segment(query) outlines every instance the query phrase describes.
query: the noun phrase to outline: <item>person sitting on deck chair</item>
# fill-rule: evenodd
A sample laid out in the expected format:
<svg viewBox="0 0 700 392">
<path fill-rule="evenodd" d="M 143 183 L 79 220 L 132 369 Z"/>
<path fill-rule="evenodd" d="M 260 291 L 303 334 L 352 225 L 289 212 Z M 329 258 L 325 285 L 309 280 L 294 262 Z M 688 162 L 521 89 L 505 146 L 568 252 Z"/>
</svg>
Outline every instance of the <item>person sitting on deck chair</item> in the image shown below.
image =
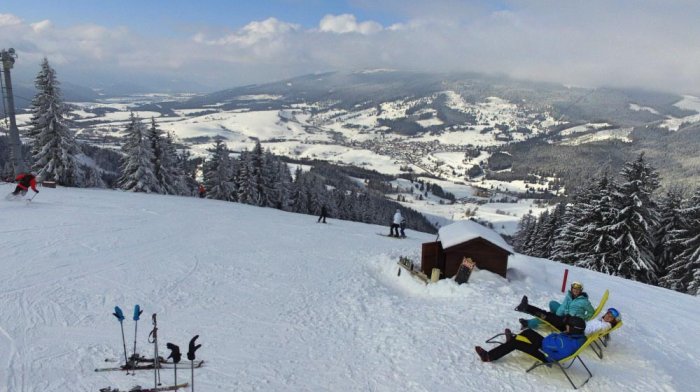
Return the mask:
<svg viewBox="0 0 700 392">
<path fill-rule="evenodd" d="M 535 316 L 542 320 L 544 320 L 558 330 L 564 330 L 566 323 L 566 318 L 572 316 L 560 316 L 555 313 L 546 311 L 531 305 L 527 304 L 527 297 L 524 297 L 522 303 L 515 309 Z M 607 312 L 599 319 L 593 319 L 586 321 L 586 330 L 585 335 L 589 335 L 595 332 L 612 328 L 620 321 L 620 313 L 614 308 L 608 308 Z"/>
<path fill-rule="evenodd" d="M 570 287 L 561 304 L 555 301 L 549 303 L 550 312 L 560 317 L 567 316 L 575 316 L 587 320 L 592 316 L 595 310 L 591 304 L 587 294 L 583 290 L 583 285 L 579 282 L 573 282 Z M 515 310 L 530 314 L 539 318 L 539 313 L 545 313 L 540 309 L 529 305 L 527 296 L 523 296 L 521 303 Z M 540 324 L 540 320 L 536 319 L 529 319 L 520 318 L 521 329 L 529 328 L 536 329 Z M 536 308 L 537 313 L 534 312 Z"/>
<path fill-rule="evenodd" d="M 506 355 L 515 350 L 523 352 L 543 362 L 551 362 L 566 358 L 574 353 L 586 342 L 586 338 L 584 334 L 585 328 L 585 321 L 578 317 L 569 316 L 566 325 L 564 332 L 550 334 L 544 337 L 531 329 L 525 329 L 515 336 L 509 329 L 505 329 L 506 342 L 497 346 L 489 351 L 487 351 L 480 346 L 476 346 L 475 350 L 483 362 L 489 362 L 494 361 Z"/>
</svg>

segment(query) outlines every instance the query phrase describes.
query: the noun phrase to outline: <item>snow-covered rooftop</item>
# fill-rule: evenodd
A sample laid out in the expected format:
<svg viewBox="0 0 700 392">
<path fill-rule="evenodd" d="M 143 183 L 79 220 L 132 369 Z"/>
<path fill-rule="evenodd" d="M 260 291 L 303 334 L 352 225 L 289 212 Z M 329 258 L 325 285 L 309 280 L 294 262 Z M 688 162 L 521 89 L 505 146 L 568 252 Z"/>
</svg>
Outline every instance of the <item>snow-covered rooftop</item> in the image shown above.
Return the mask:
<svg viewBox="0 0 700 392">
<path fill-rule="evenodd" d="M 512 253 L 513 249 L 498 233 L 476 222 L 469 220 L 462 220 L 439 228 L 439 238 L 444 249 L 472 240 L 476 238 L 481 238 Z"/>
</svg>

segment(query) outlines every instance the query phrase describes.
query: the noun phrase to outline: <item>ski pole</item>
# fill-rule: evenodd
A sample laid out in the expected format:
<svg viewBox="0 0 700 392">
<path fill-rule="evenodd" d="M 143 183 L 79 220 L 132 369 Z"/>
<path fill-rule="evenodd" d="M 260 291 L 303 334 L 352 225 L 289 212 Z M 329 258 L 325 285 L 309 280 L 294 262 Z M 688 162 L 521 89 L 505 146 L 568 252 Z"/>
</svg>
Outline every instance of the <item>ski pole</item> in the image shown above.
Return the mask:
<svg viewBox="0 0 700 392">
<path fill-rule="evenodd" d="M 37 196 L 39 192 L 35 192 L 35 194 L 30 198 L 26 200 L 29 202 L 30 202 Z"/>
<path fill-rule="evenodd" d="M 157 322 L 156 313 L 152 314 L 153 329 L 149 335 L 149 342 L 154 344 L 154 384 L 156 389 L 160 384 L 160 380 L 159 369 L 160 365 L 159 361 L 157 341 Z"/>
<path fill-rule="evenodd" d="M 199 344 L 195 345 L 195 342 L 199 335 L 196 335 L 190 340 L 189 345 L 189 350 L 187 354 L 188 361 L 189 359 L 191 363 L 191 391 L 194 392 L 194 369 L 195 351 L 201 347 L 201 344 Z"/>
<path fill-rule="evenodd" d="M 136 349 L 137 339 L 137 331 L 138 321 L 140 317 L 140 316 L 143 312 L 143 310 L 141 310 L 139 305 L 137 304 L 134 308 L 133 319 L 135 322 L 134 346 L 134 349 L 132 358 L 134 362 L 137 362 L 138 360 Z"/>
<path fill-rule="evenodd" d="M 120 323 L 123 342 L 125 361 L 125 366 L 127 370 L 127 375 L 128 373 L 128 368 L 129 364 L 126 351 L 125 340 L 123 325 L 123 321 L 125 318 L 121 309 L 117 306 L 115 306 L 113 315 L 117 318 Z"/>
<path fill-rule="evenodd" d="M 177 385 L 177 364 L 180 362 L 181 358 L 181 354 L 180 350 L 178 346 L 172 343 L 168 343 L 167 342 L 166 347 L 172 351 L 168 357 L 173 359 L 174 367 L 174 385 Z"/>
</svg>

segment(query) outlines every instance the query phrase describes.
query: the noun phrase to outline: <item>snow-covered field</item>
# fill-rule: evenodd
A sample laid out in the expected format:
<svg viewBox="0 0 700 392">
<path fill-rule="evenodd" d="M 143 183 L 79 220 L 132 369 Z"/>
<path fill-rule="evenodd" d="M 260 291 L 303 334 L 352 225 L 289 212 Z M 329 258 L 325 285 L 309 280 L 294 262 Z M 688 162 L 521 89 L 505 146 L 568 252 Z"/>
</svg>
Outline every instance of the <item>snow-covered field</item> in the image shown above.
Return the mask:
<svg viewBox="0 0 700 392">
<path fill-rule="evenodd" d="M 32 203 L 0 200 L 0 212 L 4 223 L 0 239 L 0 392 L 95 391 L 109 385 L 126 389 L 136 384 L 153 386 L 153 373 L 144 370 L 133 376 L 119 372 L 95 373 L 92 369 L 107 365 L 103 359 L 124 357 L 118 322 L 111 314 L 115 305 L 123 307 L 128 319 L 135 303 L 145 310 L 140 323 L 136 350 L 147 355 L 154 349 L 147 342 L 151 313 L 158 313 L 161 354 L 167 341 L 178 344 L 185 353 L 190 337 L 200 334 L 198 357 L 207 363 L 195 372 L 196 391 L 561 391 L 571 387 L 559 370 L 545 368 L 525 373 L 532 360 L 517 352 L 493 363 L 482 363 L 472 348 L 507 327 L 516 329 L 520 314 L 512 310 L 524 293 L 537 305 L 559 297 L 564 264 L 517 255 L 511 256 L 507 280 L 486 271 L 476 271 L 466 286 L 444 281 L 426 286 L 406 275 L 396 276 L 399 255 L 419 260 L 421 243 L 433 240 L 435 236 L 409 231 L 406 241 L 377 236 L 388 228 L 330 219 L 328 225 L 316 224 L 316 217 L 211 200 L 126 193 L 118 191 L 58 188 L 42 190 Z M 581 280 L 595 304 L 605 289 L 611 289 L 608 304 L 621 310 L 625 325 L 615 333 L 602 361 L 589 350 L 583 356 L 594 376 L 583 390 L 596 391 L 696 391 L 700 372 L 699 298 L 571 267 L 569 280 Z M 132 353 L 134 322 L 126 319 L 126 347 Z M 576 363 L 569 372 L 579 381 L 585 371 Z M 179 369 L 178 381 L 189 381 L 189 370 Z M 163 382 L 172 382 L 172 371 L 162 371 Z M 13 187 L 3 183 L 0 194 L 7 194 Z"/>
<path fill-rule="evenodd" d="M 680 118 L 670 117 L 662 122 L 661 126 L 667 128 L 672 131 L 677 131 L 683 123 L 695 123 L 700 121 L 700 98 L 693 96 L 685 95 L 682 100 L 673 104 L 682 109 L 691 110 L 697 112 L 697 114 L 692 115 Z"/>
</svg>

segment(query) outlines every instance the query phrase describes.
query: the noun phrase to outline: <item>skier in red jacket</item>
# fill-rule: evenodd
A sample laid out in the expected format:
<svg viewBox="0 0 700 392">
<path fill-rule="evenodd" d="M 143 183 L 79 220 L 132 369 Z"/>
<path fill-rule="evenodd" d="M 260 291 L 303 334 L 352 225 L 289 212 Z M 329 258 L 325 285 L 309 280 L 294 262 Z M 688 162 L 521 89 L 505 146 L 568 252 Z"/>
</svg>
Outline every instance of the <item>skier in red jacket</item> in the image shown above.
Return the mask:
<svg viewBox="0 0 700 392">
<path fill-rule="evenodd" d="M 15 179 L 18 183 L 12 195 L 16 196 L 20 194 L 20 192 L 23 197 L 25 195 L 30 187 L 36 193 L 40 193 L 36 188 L 36 177 L 31 173 L 20 173 Z"/>
</svg>

